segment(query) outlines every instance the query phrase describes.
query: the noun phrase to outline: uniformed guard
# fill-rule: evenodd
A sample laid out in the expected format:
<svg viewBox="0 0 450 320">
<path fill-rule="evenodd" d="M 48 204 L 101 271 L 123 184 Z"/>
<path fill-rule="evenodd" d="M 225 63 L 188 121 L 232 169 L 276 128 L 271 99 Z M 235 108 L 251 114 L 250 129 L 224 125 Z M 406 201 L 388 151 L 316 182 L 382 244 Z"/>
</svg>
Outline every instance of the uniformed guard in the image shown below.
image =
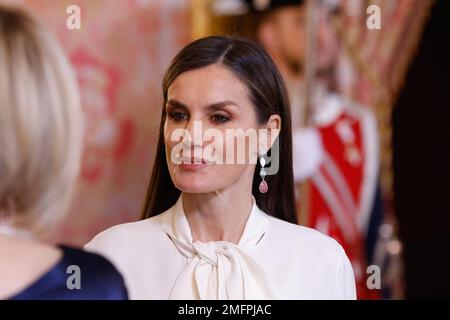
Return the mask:
<svg viewBox="0 0 450 320">
<path fill-rule="evenodd" d="M 309 79 L 305 78 L 307 37 L 306 23 L 308 11 L 304 0 L 267 1 L 261 0 L 246 0 L 248 7 L 257 17 L 255 37 L 266 49 L 272 57 L 282 73 L 290 94 L 293 126 L 294 164 L 294 174 L 297 183 L 309 186 L 298 197 L 302 210 L 300 219 L 305 224 L 335 238 L 344 248 L 351 259 L 357 281 L 359 298 L 378 297 L 378 293 L 368 289 L 366 285 L 366 274 L 367 262 L 365 254 L 365 237 L 369 224 L 378 182 L 378 169 L 379 163 L 377 126 L 373 110 L 341 96 L 335 92 L 335 70 L 338 51 L 338 40 L 328 19 L 337 11 L 338 7 L 321 5 L 316 15 L 318 22 L 316 33 L 315 75 L 313 91 L 311 95 L 311 110 L 306 110 L 305 93 Z"/>
</svg>

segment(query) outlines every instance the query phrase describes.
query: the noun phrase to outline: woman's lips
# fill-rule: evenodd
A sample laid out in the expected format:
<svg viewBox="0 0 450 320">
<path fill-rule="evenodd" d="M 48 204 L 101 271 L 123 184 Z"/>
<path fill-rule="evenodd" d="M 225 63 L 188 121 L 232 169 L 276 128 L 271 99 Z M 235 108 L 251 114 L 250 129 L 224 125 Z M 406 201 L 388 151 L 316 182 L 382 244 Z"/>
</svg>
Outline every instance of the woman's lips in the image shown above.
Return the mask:
<svg viewBox="0 0 450 320">
<path fill-rule="evenodd" d="M 183 163 L 179 165 L 183 170 L 192 171 L 196 171 L 204 168 L 210 165 L 203 163 L 198 164 L 192 163 L 194 164 L 188 163 Z"/>
<path fill-rule="evenodd" d="M 184 169 L 182 170 L 194 171 L 199 170 L 206 167 L 210 165 L 212 163 L 209 163 L 203 159 L 188 158 L 184 158 L 182 159 L 181 160 L 181 164 L 179 164 L 180 168 Z"/>
</svg>

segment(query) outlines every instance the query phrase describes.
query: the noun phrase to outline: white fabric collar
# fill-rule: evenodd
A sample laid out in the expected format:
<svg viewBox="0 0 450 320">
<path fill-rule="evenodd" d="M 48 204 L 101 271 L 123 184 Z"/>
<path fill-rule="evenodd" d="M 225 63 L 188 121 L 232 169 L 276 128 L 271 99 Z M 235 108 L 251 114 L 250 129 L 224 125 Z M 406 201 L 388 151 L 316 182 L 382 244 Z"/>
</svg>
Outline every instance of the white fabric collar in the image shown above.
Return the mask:
<svg viewBox="0 0 450 320">
<path fill-rule="evenodd" d="M 251 211 L 238 245 L 226 241 L 208 242 L 193 241 L 191 231 L 182 204 L 181 194 L 175 205 L 166 212 L 164 219 L 164 228 L 167 234 L 177 248 L 187 259 L 187 264 L 180 273 L 172 289 L 170 299 L 275 299 L 278 295 L 275 288 L 270 282 L 264 272 L 248 254 L 255 248 L 266 233 L 269 220 L 267 215 L 258 208 L 254 197 Z"/>
</svg>

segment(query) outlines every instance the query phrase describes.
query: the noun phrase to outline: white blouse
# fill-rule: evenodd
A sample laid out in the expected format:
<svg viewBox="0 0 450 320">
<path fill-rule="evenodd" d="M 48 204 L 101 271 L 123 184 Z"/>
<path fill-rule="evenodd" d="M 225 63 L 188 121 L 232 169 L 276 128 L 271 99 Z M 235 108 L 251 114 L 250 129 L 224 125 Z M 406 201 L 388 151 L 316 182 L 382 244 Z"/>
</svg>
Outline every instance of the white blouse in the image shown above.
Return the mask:
<svg viewBox="0 0 450 320">
<path fill-rule="evenodd" d="M 175 205 L 160 215 L 140 221 L 118 225 L 100 233 L 86 245 L 86 249 L 102 254 L 112 261 L 124 277 L 131 299 L 356 299 L 354 274 L 351 265 L 342 247 L 334 240 L 312 229 L 289 223 L 268 215 L 259 209 L 254 198 L 252 209 L 238 245 L 226 241 L 208 242 L 193 241 L 190 228 L 184 212 L 181 195 Z"/>
</svg>

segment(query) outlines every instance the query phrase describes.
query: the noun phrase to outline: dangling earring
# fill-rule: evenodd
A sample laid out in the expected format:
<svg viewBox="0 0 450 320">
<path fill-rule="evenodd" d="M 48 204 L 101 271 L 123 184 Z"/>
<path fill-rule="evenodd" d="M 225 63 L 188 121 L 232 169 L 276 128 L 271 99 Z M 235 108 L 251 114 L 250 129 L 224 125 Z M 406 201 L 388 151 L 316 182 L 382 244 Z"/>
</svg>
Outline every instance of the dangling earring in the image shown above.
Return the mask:
<svg viewBox="0 0 450 320">
<path fill-rule="evenodd" d="M 267 174 L 266 170 L 264 169 L 266 162 L 265 157 L 264 159 L 264 154 L 261 154 L 259 159 L 261 168 L 260 171 L 260 175 L 262 180 L 260 184 L 259 185 L 259 189 L 260 193 L 267 193 L 268 189 L 268 185 L 266 181 L 265 182 L 265 178 Z"/>
</svg>

